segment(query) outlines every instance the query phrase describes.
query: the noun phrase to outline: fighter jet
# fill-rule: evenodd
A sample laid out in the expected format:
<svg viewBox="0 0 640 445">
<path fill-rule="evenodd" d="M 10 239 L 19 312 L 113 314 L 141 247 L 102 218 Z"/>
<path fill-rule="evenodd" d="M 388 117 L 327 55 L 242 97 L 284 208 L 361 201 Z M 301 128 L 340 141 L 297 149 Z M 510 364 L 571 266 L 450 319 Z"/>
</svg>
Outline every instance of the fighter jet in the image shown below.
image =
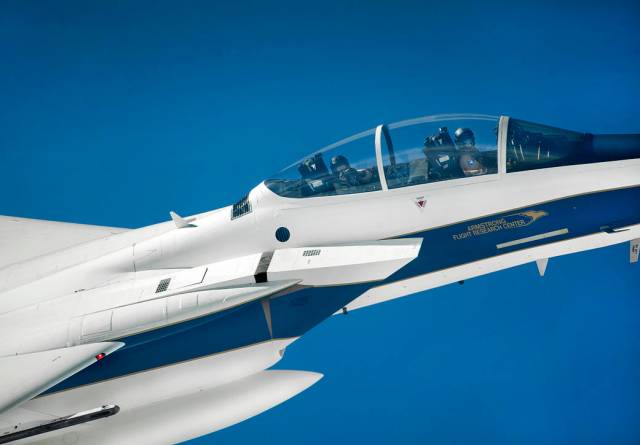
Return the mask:
<svg viewBox="0 0 640 445">
<path fill-rule="evenodd" d="M 302 159 L 260 183 L 233 205 L 185 218 L 172 211 L 167 222 L 132 230 L 0 216 L 0 443 L 77 444 L 143 444 L 176 443 L 236 424 L 287 400 L 317 382 L 322 376 L 314 372 L 268 370 L 282 358 L 287 346 L 328 317 L 523 264 L 534 263 L 543 276 L 552 257 L 629 242 L 629 261 L 637 263 L 640 240 L 640 134 L 596 134 L 560 129 L 503 116 L 469 115 L 438 115 L 379 126 L 339 141 Z"/>
</svg>

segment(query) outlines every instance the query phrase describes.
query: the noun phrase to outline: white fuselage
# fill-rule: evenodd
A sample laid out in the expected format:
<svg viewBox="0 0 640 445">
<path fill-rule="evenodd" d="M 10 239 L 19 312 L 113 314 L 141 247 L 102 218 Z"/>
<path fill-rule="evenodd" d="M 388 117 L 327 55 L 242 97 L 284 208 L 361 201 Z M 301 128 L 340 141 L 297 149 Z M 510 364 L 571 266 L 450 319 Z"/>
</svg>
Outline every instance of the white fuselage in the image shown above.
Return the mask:
<svg viewBox="0 0 640 445">
<path fill-rule="evenodd" d="M 268 285 L 291 290 L 315 288 L 320 291 L 328 285 L 346 285 L 374 281 L 344 301 L 344 308 L 353 309 L 523 263 L 640 238 L 640 204 L 635 193 L 640 185 L 640 159 L 577 165 L 506 174 L 503 151 L 498 154 L 499 173 L 367 193 L 298 199 L 279 197 L 261 183 L 248 195 L 252 211 L 232 220 L 230 206 L 194 216 L 193 227 L 179 228 L 171 221 L 106 237 L 0 269 L 0 356 L 114 339 L 127 343 L 127 336 L 151 332 L 253 301 L 272 291 Z M 283 401 L 318 380 L 316 375 L 288 375 L 297 382 L 295 386 L 280 385 L 278 376 L 258 372 L 278 361 L 285 346 L 302 334 L 297 329 L 273 333 L 270 310 L 265 309 L 270 334 L 260 343 L 241 339 L 208 352 L 217 356 L 163 363 L 164 368 L 154 363 L 133 373 L 126 370 L 111 380 L 97 376 L 90 386 L 74 386 L 30 401 L 14 411 L 16 419 L 30 410 L 51 413 L 92 408 L 91 404 L 127 403 L 139 426 L 135 431 L 142 436 L 157 415 L 167 419 L 167 427 L 185 419 L 183 414 L 202 405 L 203 397 L 229 399 L 228 406 L 239 406 L 237 414 L 220 420 L 220 428 L 234 423 Z M 348 248 L 372 241 L 408 237 L 412 239 L 375 247 L 386 250 L 367 250 L 369 257 L 380 251 L 380 267 L 370 277 L 360 268 L 358 250 L 335 251 L 333 258 L 348 257 L 352 260 L 331 269 L 329 264 L 316 263 L 315 268 L 336 277 L 336 281 L 302 281 L 302 268 L 312 264 L 306 253 L 338 246 Z M 616 216 L 601 212 L 593 219 L 593 229 L 576 232 L 571 199 L 577 199 L 622 190 L 620 208 L 630 208 L 639 219 L 616 226 Z M 496 227 L 500 240 L 487 248 L 489 234 L 476 234 L 465 226 L 527 213 L 545 215 L 540 221 L 555 226 L 524 236 L 515 228 Z M 253 403 L 232 393 L 229 375 L 236 373 L 261 395 Z M 183 440 L 211 430 L 204 415 L 195 430 L 176 432 L 170 440 Z M 264 284 L 256 279 L 264 253 L 277 252 Z M 151 390 L 137 392 L 135 398 L 128 396 L 130 384 L 135 386 L 146 374 Z M 173 284 L 158 298 L 158 279 L 171 278 Z M 104 436 L 80 435 L 86 443 L 110 442 Z M 291 236 L 284 242 L 275 238 L 276 229 L 283 227 Z M 256 369 L 242 368 L 243 354 L 251 356 Z M 206 370 L 208 365 L 220 370 L 222 377 L 213 379 Z M 355 277 L 352 281 L 338 276 L 344 267 Z M 179 375 L 186 376 L 175 386 L 166 386 Z M 556 215 L 549 205 L 562 206 L 567 203 Z M 459 255 L 467 260 L 440 261 Z M 161 412 L 148 409 L 153 404 L 163 407 Z M 598 228 L 610 226 L 615 230 L 607 232 Z M 120 414 L 109 425 L 117 425 Z M 169 404 L 168 397 L 181 402 Z"/>
<path fill-rule="evenodd" d="M 261 184 L 249 194 L 254 210 L 241 218 L 231 220 L 229 207 L 194 216 L 197 227 L 178 229 L 170 222 L 122 233 L 8 267 L 0 271 L 0 336 L 9 338 L 19 329 L 21 338 L 33 336 L 35 345 L 42 341 L 41 348 L 68 343 L 67 330 L 73 330 L 72 320 L 82 315 L 139 301 L 144 293 L 153 294 L 159 276 L 168 275 L 173 269 L 190 270 L 187 275 L 202 275 L 204 265 L 270 252 L 283 248 L 331 245 L 406 236 L 552 201 L 609 190 L 632 188 L 640 185 L 640 159 L 571 166 L 507 174 L 503 173 L 370 193 L 300 199 L 278 197 Z M 274 233 L 278 227 L 287 227 L 291 238 L 283 243 L 276 240 Z M 100 305 L 86 303 L 89 294 L 105 287 Z M 28 282 L 21 278 L 35 273 L 43 278 Z M 252 263 L 239 275 L 251 278 Z M 43 320 L 54 320 L 58 328 L 54 330 Z M 419 197 L 427 201 L 423 208 L 415 203 Z M 562 243 L 556 243 L 557 252 L 562 252 Z M 625 235 L 623 240 L 632 239 L 633 232 Z M 60 333 L 56 339 L 52 332 Z"/>
</svg>

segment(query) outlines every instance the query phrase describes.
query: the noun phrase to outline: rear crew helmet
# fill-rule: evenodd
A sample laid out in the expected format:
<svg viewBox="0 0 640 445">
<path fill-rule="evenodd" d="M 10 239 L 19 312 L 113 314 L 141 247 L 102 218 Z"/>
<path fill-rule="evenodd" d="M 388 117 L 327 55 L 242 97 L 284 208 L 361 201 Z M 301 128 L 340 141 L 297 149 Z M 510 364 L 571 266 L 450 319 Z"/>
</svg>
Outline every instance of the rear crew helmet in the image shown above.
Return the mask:
<svg viewBox="0 0 640 445">
<path fill-rule="evenodd" d="M 475 138 L 474 134 L 472 130 L 468 128 L 459 128 L 454 132 L 455 141 L 457 145 L 468 146 L 475 146 Z"/>
<path fill-rule="evenodd" d="M 332 172 L 337 173 L 338 173 L 349 168 L 350 168 L 349 162 L 348 161 L 345 156 L 341 155 L 337 155 L 331 159 L 331 168 Z"/>
</svg>

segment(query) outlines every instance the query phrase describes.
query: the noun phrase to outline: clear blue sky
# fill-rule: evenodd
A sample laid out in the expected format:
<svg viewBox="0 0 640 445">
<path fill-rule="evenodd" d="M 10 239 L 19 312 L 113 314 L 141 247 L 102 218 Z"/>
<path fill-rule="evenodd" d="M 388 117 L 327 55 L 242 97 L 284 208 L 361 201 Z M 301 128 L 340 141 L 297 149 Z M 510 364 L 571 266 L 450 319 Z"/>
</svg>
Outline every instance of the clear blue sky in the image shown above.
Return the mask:
<svg viewBox="0 0 640 445">
<path fill-rule="evenodd" d="M 135 228 L 167 219 L 169 209 L 188 215 L 234 202 L 264 177 L 317 148 L 382 122 L 448 112 L 504 114 L 567 128 L 597 132 L 640 132 L 640 3 L 630 2 L 366 2 L 145 2 L 35 2 L 15 0 L 0 4 L 0 214 Z M 628 265 L 627 245 L 551 260 L 544 280 L 532 264 L 331 319 L 290 347 L 279 367 L 324 372 L 325 378 L 305 393 L 262 415 L 192 444 L 298 443 L 523 444 L 628 444 L 640 442 L 640 267 Z"/>
</svg>

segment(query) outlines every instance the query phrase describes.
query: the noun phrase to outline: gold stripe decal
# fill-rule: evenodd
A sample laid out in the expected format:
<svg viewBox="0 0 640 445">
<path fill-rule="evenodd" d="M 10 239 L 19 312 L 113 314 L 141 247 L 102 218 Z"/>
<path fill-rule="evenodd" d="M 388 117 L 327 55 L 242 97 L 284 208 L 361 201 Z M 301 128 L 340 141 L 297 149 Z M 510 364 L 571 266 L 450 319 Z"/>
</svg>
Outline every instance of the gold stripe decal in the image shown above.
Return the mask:
<svg viewBox="0 0 640 445">
<path fill-rule="evenodd" d="M 569 230 L 566 228 L 561 229 L 536 235 L 507 242 L 499 244 L 497 244 L 496 248 L 500 249 L 534 241 L 540 240 L 557 236 L 562 235 L 569 233 Z"/>
</svg>

